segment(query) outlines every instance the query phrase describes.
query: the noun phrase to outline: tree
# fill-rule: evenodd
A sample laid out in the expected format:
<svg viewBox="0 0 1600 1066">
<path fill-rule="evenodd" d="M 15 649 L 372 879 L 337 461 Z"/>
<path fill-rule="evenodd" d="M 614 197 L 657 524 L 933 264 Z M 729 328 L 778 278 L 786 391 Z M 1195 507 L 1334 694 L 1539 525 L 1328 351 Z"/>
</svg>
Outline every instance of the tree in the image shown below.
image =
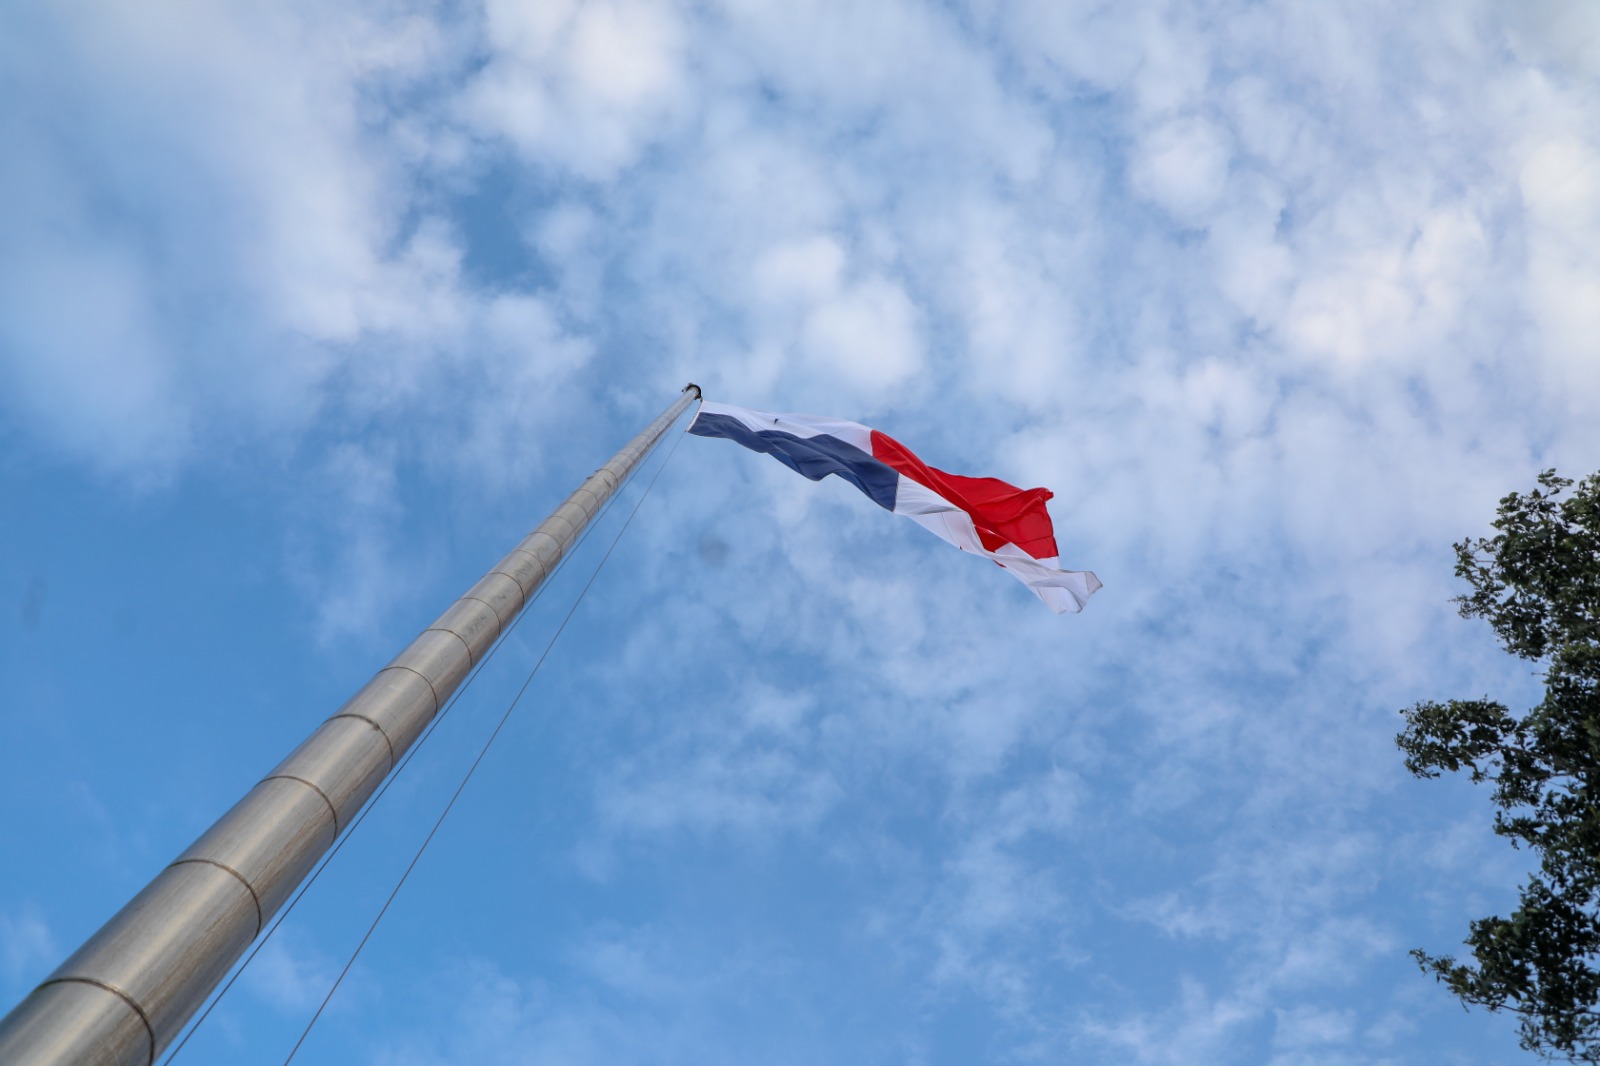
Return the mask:
<svg viewBox="0 0 1600 1066">
<path fill-rule="evenodd" d="M 1407 724 L 1397 738 L 1408 770 L 1423 779 L 1466 770 L 1474 782 L 1492 782 L 1496 833 L 1536 855 L 1539 864 L 1523 885 L 1518 908 L 1507 918 L 1492 916 L 1472 921 L 1466 943 L 1473 955 L 1468 963 L 1413 950 L 1416 961 L 1466 1003 L 1519 1016 L 1522 1047 L 1554 1059 L 1600 1064 L 1600 472 L 1585 478 L 1571 496 L 1560 498 L 1574 483 L 1550 470 L 1538 476 L 1539 489 L 1501 499 L 1493 537 L 1458 542 L 1456 573 L 1471 585 L 1472 593 L 1456 598 L 1462 617 L 1487 619 L 1508 652 L 1543 665 L 1546 689 L 1542 702 L 1518 716 L 1491 699 L 1422 703 L 1401 712 Z"/>
</svg>

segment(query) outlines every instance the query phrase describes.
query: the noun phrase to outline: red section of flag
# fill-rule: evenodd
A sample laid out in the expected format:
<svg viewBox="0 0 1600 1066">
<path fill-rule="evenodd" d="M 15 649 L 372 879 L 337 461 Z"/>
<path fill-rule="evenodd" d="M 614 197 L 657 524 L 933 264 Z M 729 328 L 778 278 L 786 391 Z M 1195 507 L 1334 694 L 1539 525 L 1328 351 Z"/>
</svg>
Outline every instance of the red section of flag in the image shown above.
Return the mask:
<svg viewBox="0 0 1600 1066">
<path fill-rule="evenodd" d="M 929 466 L 893 438 L 873 429 L 871 436 L 873 457 L 905 476 L 930 489 L 968 513 L 972 519 L 984 547 L 992 553 L 1005 543 L 1013 544 L 1035 559 L 1056 558 L 1058 552 L 1046 503 L 1054 495 L 1045 488 L 1022 489 L 995 478 L 977 478 L 951 474 Z"/>
</svg>

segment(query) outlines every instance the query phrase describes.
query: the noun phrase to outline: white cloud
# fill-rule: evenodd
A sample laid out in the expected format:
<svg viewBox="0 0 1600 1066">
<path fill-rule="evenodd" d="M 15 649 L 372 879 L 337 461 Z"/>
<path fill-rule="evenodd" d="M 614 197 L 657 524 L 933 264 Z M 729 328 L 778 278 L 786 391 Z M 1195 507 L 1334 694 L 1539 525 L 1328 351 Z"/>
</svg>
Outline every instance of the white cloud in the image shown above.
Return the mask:
<svg viewBox="0 0 1600 1066">
<path fill-rule="evenodd" d="M 426 187 L 470 169 L 436 103 L 390 113 L 390 103 L 426 89 L 460 61 L 462 27 L 404 7 L 162 13 L 109 2 L 31 18 L 32 52 L 12 69 L 28 91 L 12 94 L 0 121 L 28 163 L 7 173 L 7 194 L 31 207 L 0 220 L 8 253 L 0 273 L 0 302 L 7 308 L 3 368 L 12 403 L 52 444 L 110 473 L 148 479 L 172 476 L 220 442 L 292 448 L 303 429 L 323 415 L 449 419 L 451 390 L 437 387 L 477 364 L 503 373 L 509 351 L 522 354 L 515 368 L 548 384 L 576 370 L 585 356 L 527 293 L 474 291 L 464 277 L 462 240 Z M 472 431 L 482 440 L 486 423 L 525 425 L 525 398 L 508 387 Z M 605 27 L 584 31 L 593 64 L 607 61 Z M 87 115 L 87 121 L 57 122 L 56 113 Z"/>
<path fill-rule="evenodd" d="M 1507 23 L 1507 38 L 1525 63 L 1549 68 L 1558 74 L 1579 81 L 1593 77 L 1594 71 L 1600 68 L 1600 13 L 1591 5 L 1564 0 L 1531 0 L 1503 13 Z"/>
<path fill-rule="evenodd" d="M 1595 357 L 1594 338 L 1600 335 L 1600 253 L 1591 237 L 1600 227 L 1600 152 L 1573 136 L 1551 139 L 1531 149 L 1521 167 L 1517 180 L 1528 222 L 1527 300 L 1548 351 L 1547 371 L 1552 392 L 1560 396 L 1591 396 L 1600 391 L 1600 360 Z"/>
<path fill-rule="evenodd" d="M 1144 137 L 1133 162 L 1132 177 L 1134 188 L 1165 210 L 1182 224 L 1202 223 L 1223 195 L 1232 153 L 1222 131 L 1203 118 L 1190 117 L 1169 121 L 1157 127 Z"/>
<path fill-rule="evenodd" d="M 613 927 L 577 932 L 557 977 L 523 979 L 483 960 L 458 961 L 429 976 L 421 1000 L 426 1006 L 379 1041 L 371 1060 L 384 1066 L 422 1066 L 467 1062 L 491 1066 L 553 1062 L 579 1064 L 630 1061 L 738 1063 L 785 1055 L 785 1035 L 802 1032 L 803 1005 L 791 1001 L 784 1012 L 773 1012 L 771 1029 L 727 1027 L 729 1015 L 746 1010 L 783 964 L 754 944 L 728 955 L 675 930 Z"/>
<path fill-rule="evenodd" d="M 393 457 L 378 449 L 347 442 L 330 450 L 316 474 L 316 490 L 304 495 L 313 510 L 301 518 L 298 529 L 290 535 L 289 562 L 291 577 L 304 588 L 308 600 L 315 605 L 315 630 L 318 641 L 329 646 L 368 636 L 406 592 L 392 577 L 399 568 L 394 553 L 392 527 L 400 511 Z M 332 531 L 328 542 L 309 539 L 316 532 Z"/>
<path fill-rule="evenodd" d="M 880 395 L 916 374 L 922 365 L 919 314 L 902 287 L 891 280 L 871 273 L 857 278 L 844 248 L 831 236 L 817 235 L 800 240 L 783 242 L 756 255 L 749 275 L 749 290 L 772 342 L 780 350 L 789 347 L 778 338 L 792 334 L 799 366 L 809 373 L 821 373 L 864 395 Z"/>
<path fill-rule="evenodd" d="M 333 43 L 287 11 L 256 17 L 239 13 L 154 11 L 108 2 L 34 18 L 34 56 L 14 69 L 27 86 L 0 115 L 14 142 L 29 145 L 25 194 L 32 208 L 5 220 L 8 270 L 0 291 L 10 310 L 8 360 L 24 383 L 23 404 L 56 413 L 49 435 L 104 469 L 164 472 L 184 465 L 201 439 L 217 432 L 218 410 L 273 425 L 294 424 L 328 373 L 330 359 L 301 340 L 350 342 L 364 326 L 358 307 L 384 267 L 384 247 L 393 235 L 389 174 L 365 152 L 355 106 L 359 80 L 381 75 L 375 64 L 402 63 L 361 20 L 331 16 Z M 81 114 L 79 121 L 53 122 L 51 114 Z"/>
<path fill-rule="evenodd" d="M 1148 12 L 1097 0 L 1075 0 L 1069 3 L 1034 0 L 1026 3 L 998 5 L 1008 41 L 1019 51 L 1035 82 L 1059 95 L 1068 95 L 1074 82 L 1081 82 L 1096 91 L 1107 91 L 1124 86 L 1141 66 L 1151 21 Z"/>
<path fill-rule="evenodd" d="M 40 435 L 58 440 L 80 461 L 114 470 L 147 467 L 160 471 L 175 465 L 192 447 L 193 415 L 164 351 L 154 320 L 153 297 L 140 267 L 119 249 L 93 248 L 65 252 L 43 251 L 24 260 L 8 257 L 0 270 L 0 315 L 9 323 L 0 339 L 7 354 L 0 366 L 12 404 Z"/>
<path fill-rule="evenodd" d="M 588 179 L 608 179 L 634 162 L 647 145 L 668 131 L 686 103 L 687 80 L 683 69 L 683 35 L 676 12 L 669 6 L 631 2 L 557 3 L 532 6 L 503 0 L 491 0 L 484 8 L 488 62 L 462 93 L 461 111 L 471 127 L 483 135 L 505 138 L 532 163 L 571 170 Z"/>
<path fill-rule="evenodd" d="M 311 946 L 292 929 L 282 929 L 267 942 L 253 959 L 241 978 L 242 987 L 281 1014 L 303 1021 L 320 1006 L 338 975 L 337 963 Z"/>
<path fill-rule="evenodd" d="M 867 278 L 815 308 L 804 322 L 801 345 L 808 366 L 829 374 L 870 394 L 880 395 L 914 375 L 921 366 L 915 309 L 900 287 L 882 278 Z"/>
<path fill-rule="evenodd" d="M 1217 267 L 1216 286 L 1244 318 L 1263 324 L 1277 320 L 1282 313 L 1288 283 L 1294 271 L 1294 255 L 1277 234 L 1286 200 L 1274 183 L 1258 174 L 1238 180 L 1239 192 L 1224 210 L 1212 216 L 1207 223 L 1207 243 Z"/>
<path fill-rule="evenodd" d="M 1295 1053 L 1326 1054 L 1329 1048 L 1347 1042 L 1354 1028 L 1353 1020 L 1348 1013 L 1303 1006 L 1275 1012 L 1274 1046 L 1281 1052 L 1290 1051 Z M 1321 1059 L 1309 1058 L 1303 1061 L 1326 1061 Z"/>
<path fill-rule="evenodd" d="M 758 257 L 752 269 L 752 289 L 757 298 L 764 302 L 783 303 L 796 300 L 811 303 L 824 299 L 839 290 L 846 261 L 844 251 L 836 240 L 820 234 L 804 240 L 786 243 L 773 248 Z"/>
<path fill-rule="evenodd" d="M 42 979 L 49 969 L 60 961 L 61 954 L 57 947 L 49 925 L 34 909 L 23 909 L 21 913 L 0 915 L 0 975 L 7 991 L 19 998 L 30 987 Z"/>
<path fill-rule="evenodd" d="M 1110 1022 L 1090 1021 L 1084 1025 L 1085 1034 L 1092 1042 L 1106 1046 L 1125 1061 L 1136 1063 L 1158 1063 L 1182 1066 L 1221 1061 L 1226 1049 L 1236 1038 L 1240 1025 L 1253 1017 L 1256 1011 L 1231 999 L 1214 997 L 1193 980 L 1182 982 L 1181 999 L 1159 1018 Z"/>
<path fill-rule="evenodd" d="M 605 848 L 613 835 L 649 839 L 662 834 L 727 834 L 746 839 L 815 826 L 840 799 L 840 787 L 825 766 L 810 765 L 807 750 L 814 742 L 806 717 L 815 711 L 804 697 L 782 694 L 758 679 L 750 680 L 734 702 L 691 721 L 662 725 L 647 749 L 617 765 L 600 769 L 594 786 L 602 836 L 594 845 Z"/>
</svg>

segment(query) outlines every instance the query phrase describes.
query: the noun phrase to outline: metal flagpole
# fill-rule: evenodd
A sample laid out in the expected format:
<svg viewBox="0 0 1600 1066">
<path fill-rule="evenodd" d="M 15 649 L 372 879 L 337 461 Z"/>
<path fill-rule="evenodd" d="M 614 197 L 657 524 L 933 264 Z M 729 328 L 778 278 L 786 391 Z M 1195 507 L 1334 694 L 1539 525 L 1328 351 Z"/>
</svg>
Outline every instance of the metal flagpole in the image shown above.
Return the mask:
<svg viewBox="0 0 1600 1066">
<path fill-rule="evenodd" d="M 686 408 L 701 397 L 692 383 L 672 405 L 590 477 L 555 511 L 22 1001 L 0 1024 L 0 1062 L 8 1066 L 151 1066 L 372 795 L 477 662 L 488 652 L 600 509 Z"/>
</svg>

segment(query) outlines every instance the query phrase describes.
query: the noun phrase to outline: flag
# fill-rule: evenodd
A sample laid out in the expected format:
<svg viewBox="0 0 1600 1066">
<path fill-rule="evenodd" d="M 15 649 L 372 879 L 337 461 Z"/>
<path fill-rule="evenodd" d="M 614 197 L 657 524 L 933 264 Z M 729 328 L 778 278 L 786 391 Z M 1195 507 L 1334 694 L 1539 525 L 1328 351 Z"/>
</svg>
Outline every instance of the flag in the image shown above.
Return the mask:
<svg viewBox="0 0 1600 1066">
<path fill-rule="evenodd" d="M 929 466 L 890 436 L 853 422 L 801 414 L 775 414 L 705 401 L 687 431 L 698 436 L 727 438 L 757 452 L 765 452 L 813 481 L 833 474 L 851 483 L 885 509 L 906 516 L 962 550 L 991 559 L 1026 585 L 1056 613 L 1078 612 L 1101 584 L 1093 572 L 1062 570 L 1046 503 L 1053 495 L 1045 488 L 1021 489 L 1000 480 L 950 474 Z"/>
</svg>

